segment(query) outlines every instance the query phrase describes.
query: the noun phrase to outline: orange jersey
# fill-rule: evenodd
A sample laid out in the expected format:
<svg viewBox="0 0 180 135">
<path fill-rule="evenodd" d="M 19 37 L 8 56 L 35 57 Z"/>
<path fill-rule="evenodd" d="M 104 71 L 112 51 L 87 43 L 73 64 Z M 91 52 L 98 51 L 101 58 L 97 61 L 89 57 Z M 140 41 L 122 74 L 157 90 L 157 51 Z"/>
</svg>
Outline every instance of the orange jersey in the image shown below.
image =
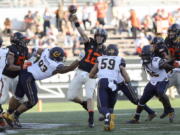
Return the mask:
<svg viewBox="0 0 180 135">
<path fill-rule="evenodd" d="M 95 5 L 95 9 L 97 12 L 97 18 L 105 18 L 106 16 L 106 12 L 108 7 L 107 3 L 103 2 L 97 2 Z"/>
</svg>

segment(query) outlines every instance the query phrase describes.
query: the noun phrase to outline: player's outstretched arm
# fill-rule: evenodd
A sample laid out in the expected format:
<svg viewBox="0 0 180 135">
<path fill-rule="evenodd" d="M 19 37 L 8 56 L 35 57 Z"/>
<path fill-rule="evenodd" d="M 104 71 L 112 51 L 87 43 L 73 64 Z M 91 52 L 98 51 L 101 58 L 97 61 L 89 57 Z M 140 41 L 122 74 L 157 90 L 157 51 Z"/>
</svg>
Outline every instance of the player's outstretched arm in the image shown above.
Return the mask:
<svg viewBox="0 0 180 135">
<path fill-rule="evenodd" d="M 165 69 L 169 71 L 175 68 L 173 65 L 169 64 L 169 61 L 162 59 L 161 59 L 159 63 L 159 68 L 161 69 Z"/>
<path fill-rule="evenodd" d="M 130 82 L 130 78 L 124 66 L 120 66 L 120 70 L 124 79 L 126 83 L 129 83 Z"/>
<path fill-rule="evenodd" d="M 79 60 L 75 60 L 71 65 L 67 66 L 62 65 L 62 64 L 58 66 L 56 70 L 52 73 L 54 74 L 61 73 L 61 74 L 66 73 L 72 71 L 77 68 L 79 64 Z"/>
<path fill-rule="evenodd" d="M 13 71 L 17 71 L 21 70 L 21 66 L 18 66 L 14 64 L 14 53 L 10 52 L 9 51 L 7 58 L 7 69 Z"/>
<path fill-rule="evenodd" d="M 76 15 L 75 14 L 72 14 L 69 16 L 69 20 L 73 23 L 74 23 L 75 26 L 83 39 L 84 43 L 85 43 L 89 42 L 89 38 L 88 37 L 85 33 L 83 29 L 81 28 L 80 23 L 79 23 Z"/>
<path fill-rule="evenodd" d="M 91 70 L 89 74 L 89 77 L 92 78 L 96 78 L 96 74 L 98 71 L 98 64 L 96 63 Z"/>
</svg>

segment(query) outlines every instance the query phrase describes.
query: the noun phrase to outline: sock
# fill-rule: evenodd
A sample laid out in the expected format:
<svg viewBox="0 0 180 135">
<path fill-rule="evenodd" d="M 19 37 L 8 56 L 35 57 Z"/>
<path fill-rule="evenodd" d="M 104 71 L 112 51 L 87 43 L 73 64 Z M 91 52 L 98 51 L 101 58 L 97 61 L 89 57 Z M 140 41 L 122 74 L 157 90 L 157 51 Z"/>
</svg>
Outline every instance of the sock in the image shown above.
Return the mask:
<svg viewBox="0 0 180 135">
<path fill-rule="evenodd" d="M 21 113 L 17 111 L 16 110 L 14 114 L 15 118 L 18 118 L 19 117 Z"/>
<path fill-rule="evenodd" d="M 105 118 L 108 118 L 110 114 L 111 113 L 107 113 L 105 116 L 107 117 Z"/>
<path fill-rule="evenodd" d="M 88 111 L 89 115 L 89 119 L 93 120 L 94 116 L 94 111 L 90 110 L 92 111 Z"/>
<path fill-rule="evenodd" d="M 143 110 L 144 106 L 142 105 L 138 105 L 136 111 L 136 113 L 134 117 L 135 120 L 139 120 L 140 119 L 140 115 Z"/>
</svg>

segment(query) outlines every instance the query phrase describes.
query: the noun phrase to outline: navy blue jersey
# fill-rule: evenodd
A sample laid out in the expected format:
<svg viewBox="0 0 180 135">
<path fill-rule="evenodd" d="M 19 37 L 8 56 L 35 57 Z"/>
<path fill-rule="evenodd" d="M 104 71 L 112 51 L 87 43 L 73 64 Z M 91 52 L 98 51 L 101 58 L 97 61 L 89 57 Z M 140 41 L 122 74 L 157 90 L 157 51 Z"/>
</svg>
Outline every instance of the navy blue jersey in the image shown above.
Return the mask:
<svg viewBox="0 0 180 135">
<path fill-rule="evenodd" d="M 102 46 L 101 50 L 100 48 L 99 50 L 98 45 L 94 39 L 90 38 L 89 40 L 91 40 L 83 45 L 85 45 L 84 51 L 85 49 L 85 54 L 84 58 L 80 61 L 79 65 L 79 69 L 84 70 L 82 71 L 90 72 L 96 62 L 97 57 L 102 55 L 105 51 L 105 46 Z"/>
<path fill-rule="evenodd" d="M 10 45 L 12 46 L 8 46 L 10 52 L 14 53 L 14 59 L 15 57 L 14 62 L 15 65 L 23 66 L 24 62 L 28 57 L 28 49 L 26 48 L 24 48 L 20 50 L 14 45 Z M 15 78 L 18 74 L 19 76 L 20 71 L 11 71 L 7 69 L 7 66 L 9 65 L 7 65 L 4 70 L 3 73 L 3 75 L 5 75 L 11 78 Z"/>
</svg>

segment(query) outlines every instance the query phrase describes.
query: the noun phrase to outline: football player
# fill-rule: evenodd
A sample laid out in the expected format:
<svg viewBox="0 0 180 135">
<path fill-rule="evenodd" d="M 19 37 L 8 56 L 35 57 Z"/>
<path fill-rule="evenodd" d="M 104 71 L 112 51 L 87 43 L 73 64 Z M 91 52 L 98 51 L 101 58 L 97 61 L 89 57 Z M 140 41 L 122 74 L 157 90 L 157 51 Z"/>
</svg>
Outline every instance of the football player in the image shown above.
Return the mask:
<svg viewBox="0 0 180 135">
<path fill-rule="evenodd" d="M 43 49 L 38 49 L 37 52 L 40 56 L 39 60 L 35 63 L 23 70 L 21 70 L 20 74 L 19 79 L 15 93 L 15 95 L 11 99 L 12 102 L 9 103 L 9 107 L 6 113 L 3 113 L 3 117 L 10 126 L 13 127 L 13 122 L 17 120 L 21 114 L 30 109 L 37 104 L 38 100 L 37 89 L 35 82 L 35 80 L 40 80 L 48 78 L 58 73 L 66 73 L 73 70 L 78 66 L 79 62 L 78 60 L 74 61 L 70 66 L 65 66 L 63 62 L 64 60 L 65 54 L 63 49 L 59 47 L 55 47 L 51 49 L 47 49 L 41 50 Z M 28 99 L 29 100 L 22 103 L 21 104 L 22 99 L 23 99 L 24 95 L 26 95 Z"/>
<path fill-rule="evenodd" d="M 168 86 L 168 76 L 166 70 L 172 70 L 174 67 L 169 64 L 168 63 L 166 60 L 156 56 L 154 57 L 153 55 L 152 46 L 148 45 L 143 47 L 141 57 L 142 61 L 142 65 L 145 71 L 149 74 L 150 78 L 150 80 L 149 82 L 144 89 L 143 95 L 142 96 L 139 101 L 136 111 L 136 112 L 132 120 L 128 121 L 128 123 L 139 123 L 140 115 L 143 110 L 144 106 L 153 96 L 157 96 L 160 100 L 161 98 L 163 99 L 162 102 L 166 101 L 164 99 L 164 97 L 165 93 Z M 173 122 L 174 116 L 174 112 L 171 112 L 171 106 L 164 106 L 167 108 L 164 108 L 168 111 L 169 121 L 172 122 Z"/>
<path fill-rule="evenodd" d="M 7 47 L 7 49 L 9 52 L 7 56 L 7 63 L 3 63 L 5 64 L 5 68 L 4 68 L 2 77 L 3 87 L 1 92 L 0 105 L 6 103 L 9 97 L 9 92 L 10 90 L 13 94 L 15 90 L 18 80 L 18 76 L 20 72 L 20 71 L 23 67 L 24 62 L 28 57 L 28 51 L 27 44 L 29 43 L 29 39 L 19 32 L 17 32 L 13 34 L 10 39 L 11 45 Z M 2 111 L 2 108 L 1 109 Z"/>
<path fill-rule="evenodd" d="M 84 32 L 82 28 L 81 28 L 77 18 L 76 15 L 72 14 L 69 19 L 73 23 L 83 39 L 84 45 L 85 56 L 84 57 L 80 62 L 78 68 L 78 69 L 73 79 L 70 84 L 67 94 L 68 95 L 68 99 L 76 103 L 78 103 L 82 105 L 88 112 L 89 116 L 88 122 L 88 126 L 91 128 L 94 127 L 94 107 L 93 98 L 94 92 L 96 85 L 96 80 L 94 79 L 90 79 L 89 77 L 89 73 L 93 67 L 96 61 L 97 57 L 101 56 L 102 55 L 105 48 L 105 46 L 103 45 L 107 38 L 107 34 L 106 30 L 102 29 L 97 29 L 94 35 L 94 38 L 88 38 L 86 34 Z M 79 96 L 80 92 L 82 88 L 82 84 L 83 85 L 85 86 L 86 94 L 87 101 L 83 101 Z"/>
<path fill-rule="evenodd" d="M 136 90 L 132 87 L 130 81 L 129 83 L 125 83 L 123 75 L 120 72 L 119 74 L 119 78 L 118 76 L 117 84 L 118 88 L 117 89 L 122 91 L 124 95 L 128 98 L 128 100 L 132 102 L 133 104 L 138 105 L 138 101 L 139 101 L 137 94 L 135 91 Z M 146 121 L 150 121 L 154 118 L 156 117 L 156 113 L 146 105 L 145 104 L 144 109 L 148 114 L 149 114 L 147 119 L 146 120 Z M 125 70 L 126 64 L 126 63 L 124 59 L 122 57 L 121 62 L 121 66 L 124 67 Z M 99 121 L 103 121 L 104 120 L 104 116 L 101 116 L 99 119 Z M 99 106 L 99 104 L 98 102 L 98 108 L 100 112 Z M 110 109 L 112 113 L 113 111 L 112 107 L 111 109 Z M 129 74 L 125 75 L 128 76 L 128 75 Z"/>
<path fill-rule="evenodd" d="M 152 42 L 151 44 L 153 45 L 153 56 L 159 57 L 166 60 L 167 62 L 173 66 L 174 60 L 169 56 L 169 52 L 167 47 L 163 38 L 159 37 L 155 37 Z M 171 107 L 171 104 L 167 95 L 165 94 L 164 93 L 163 98 L 159 98 L 159 99 L 162 103 L 164 108 L 164 111 L 160 116 L 161 119 L 168 115 L 168 113 L 174 113 L 174 108 Z M 168 88 L 172 86 L 172 78 L 169 78 L 169 75 L 168 77 L 169 81 L 167 89 Z M 167 70 L 166 68 L 166 71 L 168 74 L 172 72 L 172 70 Z M 168 110 L 166 110 L 166 108 L 171 108 Z"/>
<path fill-rule="evenodd" d="M 169 75 L 169 83 L 168 88 L 175 86 L 177 89 L 178 93 L 180 93 L 180 68 L 178 68 L 180 65 L 180 32 L 180 25 L 178 24 L 173 24 L 173 25 L 169 27 L 168 31 L 168 35 L 165 40 L 165 43 L 164 43 L 157 45 L 157 42 L 155 42 L 153 43 L 157 46 L 156 48 L 155 55 L 159 56 L 160 57 L 166 58 L 169 62 L 169 64 L 170 64 L 177 68 L 174 69 L 168 73 Z M 168 113 L 165 109 L 163 113 L 160 117 L 161 119 L 167 116 L 168 114 Z M 165 98 L 168 99 L 168 97 Z"/>
<path fill-rule="evenodd" d="M 122 58 L 118 56 L 118 49 L 116 45 L 112 44 L 111 44 L 107 47 L 106 51 L 106 55 L 98 57 L 97 60 L 97 62 L 92 69 L 89 75 L 90 78 L 94 78 L 96 75 L 96 73 L 99 80 L 98 83 L 98 92 L 99 112 L 103 114 L 105 118 L 104 123 L 104 129 L 108 131 L 112 130 L 115 128 L 115 124 L 114 122 L 115 116 L 112 111 L 113 109 L 114 111 L 114 106 L 117 100 L 117 91 L 118 91 L 117 87 L 117 83 L 119 76 L 119 72 L 121 72 L 123 76 L 126 83 L 130 83 L 130 79 L 126 71 L 122 65 L 121 60 L 122 62 Z"/>
</svg>

